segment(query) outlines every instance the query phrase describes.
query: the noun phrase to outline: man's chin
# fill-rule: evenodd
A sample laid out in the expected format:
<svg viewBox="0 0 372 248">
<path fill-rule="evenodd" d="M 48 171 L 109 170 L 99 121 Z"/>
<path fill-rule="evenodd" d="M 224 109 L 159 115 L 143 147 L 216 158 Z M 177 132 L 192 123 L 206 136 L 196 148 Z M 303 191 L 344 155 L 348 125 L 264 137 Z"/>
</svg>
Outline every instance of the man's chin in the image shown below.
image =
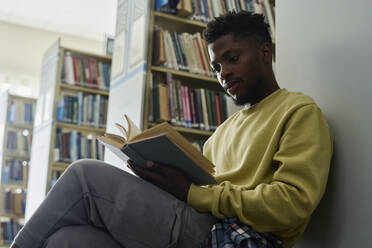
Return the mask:
<svg viewBox="0 0 372 248">
<path fill-rule="evenodd" d="M 248 97 L 231 97 L 234 103 L 238 106 L 243 106 L 249 104 L 250 104 L 250 99 L 249 101 Z"/>
</svg>

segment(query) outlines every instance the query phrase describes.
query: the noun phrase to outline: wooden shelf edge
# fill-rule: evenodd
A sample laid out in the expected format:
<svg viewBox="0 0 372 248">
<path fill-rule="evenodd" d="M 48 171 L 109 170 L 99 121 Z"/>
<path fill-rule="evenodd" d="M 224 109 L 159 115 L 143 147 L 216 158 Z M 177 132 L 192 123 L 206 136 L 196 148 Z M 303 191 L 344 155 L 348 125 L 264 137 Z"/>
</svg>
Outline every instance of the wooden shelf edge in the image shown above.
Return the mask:
<svg viewBox="0 0 372 248">
<path fill-rule="evenodd" d="M 21 123 L 17 123 L 7 122 L 7 125 L 12 128 L 18 128 L 29 129 L 33 129 L 33 124 Z"/>
<path fill-rule="evenodd" d="M 209 136 L 213 134 L 213 132 L 211 131 L 202 130 L 198 129 L 190 128 L 186 128 L 178 126 L 174 126 L 172 125 L 173 128 L 179 132 L 184 133 L 194 134 L 206 136 Z M 158 124 L 159 123 L 147 122 L 148 126 L 152 127 Z"/>
<path fill-rule="evenodd" d="M 14 98 L 27 102 L 35 103 L 36 101 L 36 99 L 31 97 L 27 97 L 13 94 L 10 94 L 8 95 L 10 99 L 13 98 Z"/>
<path fill-rule="evenodd" d="M 85 92 L 97 94 L 108 96 L 109 95 L 109 91 L 104 90 L 100 89 L 89 88 L 80 86 L 67 84 L 65 83 L 59 82 L 60 87 L 63 89 L 68 89 L 76 91 L 80 91 Z"/>
<path fill-rule="evenodd" d="M 25 155 L 12 153 L 5 151 L 7 152 L 3 153 L 3 156 L 9 158 L 15 158 L 27 160 L 30 160 L 30 155 Z"/>
<path fill-rule="evenodd" d="M 24 219 L 24 215 L 20 214 L 8 213 L 1 212 L 3 213 L 0 213 L 0 217 L 2 217 L 14 219 Z"/>
<path fill-rule="evenodd" d="M 27 185 L 23 184 L 7 183 L 3 183 L 0 185 L 4 188 L 19 189 L 27 190 L 25 189 L 27 189 Z"/>
<path fill-rule="evenodd" d="M 155 17 L 162 18 L 172 21 L 174 21 L 190 25 L 196 26 L 202 28 L 206 28 L 207 24 L 203 22 L 182 17 L 170 14 L 165 13 L 158 11 L 153 11 Z"/>
<path fill-rule="evenodd" d="M 59 170 L 63 170 L 67 168 L 71 163 L 69 162 L 52 162 L 52 169 Z"/>
<path fill-rule="evenodd" d="M 91 53 L 86 51 L 82 51 L 67 47 L 61 46 L 60 47 L 60 48 L 64 48 L 63 49 L 77 54 L 81 54 L 81 55 L 94 57 L 107 60 L 112 60 L 112 57 L 110 56 L 105 55 L 101 54 Z"/>
<path fill-rule="evenodd" d="M 83 131 L 98 133 L 104 133 L 106 132 L 106 128 L 99 128 L 88 126 L 79 125 L 75 124 L 60 122 L 56 122 L 56 124 L 58 127 L 65 128 L 73 129 Z"/>
<path fill-rule="evenodd" d="M 159 66 L 151 66 L 151 70 L 161 72 L 169 73 L 180 76 L 184 77 L 197 79 L 205 81 L 213 82 L 214 83 L 218 83 L 218 81 L 217 79 L 212 77 L 199 74 L 196 74 L 188 72 L 181 71 L 173 69 L 171 69 Z"/>
</svg>

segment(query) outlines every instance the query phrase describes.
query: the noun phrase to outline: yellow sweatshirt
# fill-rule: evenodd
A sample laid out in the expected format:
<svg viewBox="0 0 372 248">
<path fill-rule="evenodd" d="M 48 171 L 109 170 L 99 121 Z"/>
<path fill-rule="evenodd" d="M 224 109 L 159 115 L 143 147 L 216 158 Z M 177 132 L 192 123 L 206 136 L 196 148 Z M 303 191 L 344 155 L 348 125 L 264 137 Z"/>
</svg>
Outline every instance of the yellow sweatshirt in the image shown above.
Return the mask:
<svg viewBox="0 0 372 248">
<path fill-rule="evenodd" d="M 217 184 L 204 187 L 192 185 L 189 191 L 188 203 L 196 209 L 203 212 L 209 211 L 218 218 L 222 219 L 237 216 L 240 221 L 250 226 L 258 232 L 272 232 L 284 242 L 287 247 L 292 247 L 305 229 L 311 214 L 319 202 L 325 190 L 333 150 L 331 137 L 328 126 L 319 108 L 310 97 L 300 93 L 289 92 L 283 88 L 274 92 L 255 105 L 234 114 L 219 127 L 204 145 L 204 155 L 215 165 Z"/>
</svg>

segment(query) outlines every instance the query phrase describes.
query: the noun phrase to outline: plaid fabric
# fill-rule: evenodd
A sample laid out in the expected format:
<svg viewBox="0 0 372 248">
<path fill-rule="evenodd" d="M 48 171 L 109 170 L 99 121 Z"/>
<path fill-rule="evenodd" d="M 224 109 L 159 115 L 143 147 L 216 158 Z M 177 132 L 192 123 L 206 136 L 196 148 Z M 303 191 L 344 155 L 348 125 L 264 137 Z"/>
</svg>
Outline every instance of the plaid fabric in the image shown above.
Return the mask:
<svg viewBox="0 0 372 248">
<path fill-rule="evenodd" d="M 205 248 L 285 248 L 284 244 L 277 238 L 273 234 L 269 233 L 261 233 L 254 231 L 251 227 L 239 222 L 237 218 L 231 218 L 229 219 L 225 219 L 218 222 L 212 227 L 211 234 L 205 244 Z"/>
</svg>

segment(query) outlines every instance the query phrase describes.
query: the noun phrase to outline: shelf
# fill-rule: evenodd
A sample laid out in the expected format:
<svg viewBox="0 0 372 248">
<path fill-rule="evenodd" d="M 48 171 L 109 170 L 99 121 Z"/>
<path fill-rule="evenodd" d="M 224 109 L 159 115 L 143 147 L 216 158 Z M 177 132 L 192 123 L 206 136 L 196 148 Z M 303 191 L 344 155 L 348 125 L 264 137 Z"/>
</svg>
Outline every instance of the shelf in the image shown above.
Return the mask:
<svg viewBox="0 0 372 248">
<path fill-rule="evenodd" d="M 69 162 L 53 162 L 52 165 L 53 166 L 53 170 L 57 170 L 61 171 L 66 169 L 71 163 Z"/>
<path fill-rule="evenodd" d="M 72 129 L 82 131 L 98 133 L 104 133 L 106 132 L 106 128 L 100 128 L 87 126 L 74 124 L 60 122 L 56 122 L 56 124 L 58 127 Z"/>
<path fill-rule="evenodd" d="M 209 136 L 213 134 L 213 132 L 211 131 L 202 130 L 198 129 L 187 128 L 176 126 L 172 126 L 173 128 L 179 132 L 183 133 L 194 134 L 206 136 Z M 156 125 L 159 123 L 154 123 L 150 122 L 147 124 L 151 127 Z"/>
<path fill-rule="evenodd" d="M 151 66 L 151 70 L 154 71 L 169 73 L 180 76 L 188 78 L 191 78 L 200 80 L 212 82 L 218 84 L 218 82 L 217 78 L 212 77 L 199 74 L 192 73 L 188 72 L 171 69 L 158 66 Z"/>
<path fill-rule="evenodd" d="M 170 22 L 176 22 L 189 25 L 196 26 L 202 28 L 206 28 L 207 24 L 203 22 L 190 19 L 184 17 L 180 17 L 178 16 L 165 13 L 157 11 L 153 11 L 155 17 L 164 19 Z"/>
<path fill-rule="evenodd" d="M 33 129 L 33 124 L 17 123 L 7 122 L 8 127 L 16 128 L 27 129 L 31 129 L 29 130 Z"/>
<path fill-rule="evenodd" d="M 71 52 L 72 53 L 77 54 L 81 56 L 90 57 L 94 57 L 105 60 L 110 60 L 113 58 L 110 56 L 104 55 L 91 53 L 83 51 L 72 49 L 67 47 L 63 47 L 64 50 L 67 51 Z"/>
<path fill-rule="evenodd" d="M 10 158 L 14 158 L 26 160 L 30 160 L 30 155 L 25 155 L 8 152 L 5 152 L 4 155 L 5 157 Z"/>
<path fill-rule="evenodd" d="M 23 184 L 9 183 L 3 183 L 0 185 L 4 188 L 17 189 L 21 189 L 25 190 L 27 189 L 27 185 Z"/>
<path fill-rule="evenodd" d="M 20 214 L 8 213 L 0 213 L 0 217 L 4 217 L 14 219 L 24 219 L 24 215 Z"/>
<path fill-rule="evenodd" d="M 9 94 L 9 96 L 12 100 L 12 98 L 15 99 L 16 99 L 27 102 L 28 103 L 30 103 L 34 101 L 35 100 L 31 99 L 28 97 L 21 96 L 17 95 Z"/>
<path fill-rule="evenodd" d="M 108 96 L 109 94 L 109 92 L 105 90 L 90 88 L 74 85 L 72 85 L 60 82 L 61 89 L 67 89 L 76 91 L 80 91 L 90 93 L 103 95 Z"/>
</svg>

